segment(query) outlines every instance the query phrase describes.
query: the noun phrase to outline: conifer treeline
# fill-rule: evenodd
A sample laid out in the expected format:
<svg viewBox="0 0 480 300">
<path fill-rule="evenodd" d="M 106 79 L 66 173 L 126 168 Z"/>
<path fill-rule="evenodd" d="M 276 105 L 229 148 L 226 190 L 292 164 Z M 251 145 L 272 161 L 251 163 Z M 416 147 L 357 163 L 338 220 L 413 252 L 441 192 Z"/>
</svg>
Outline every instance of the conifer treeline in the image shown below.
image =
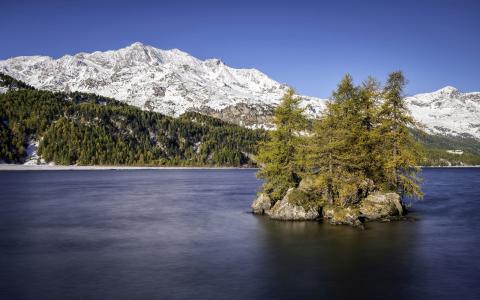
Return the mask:
<svg viewBox="0 0 480 300">
<path fill-rule="evenodd" d="M 382 89 L 377 81 L 370 78 L 359 86 L 355 86 L 351 76 L 346 75 L 337 87 L 322 114 L 309 126 L 299 106 L 300 100 L 290 91 L 285 95 L 282 104 L 276 108 L 274 118 L 275 130 L 269 133 L 270 139 L 262 143 L 259 149 L 258 162 L 262 166 L 257 176 L 266 180 L 262 189 L 274 202 L 280 200 L 289 188 L 298 186 L 303 179 L 308 180 L 316 202 L 320 197 L 325 203 L 347 206 L 359 201 L 365 190 L 373 185 L 379 190 L 396 192 L 402 195 L 422 197 L 418 179 L 416 175 L 419 170 L 417 166 L 423 155 L 420 145 L 414 139 L 409 129 L 416 126 L 406 107 L 403 92 L 405 80 L 401 72 L 392 72 Z"/>
<path fill-rule="evenodd" d="M 248 129 L 195 113 L 187 113 L 178 118 L 173 118 L 154 112 L 144 111 L 111 99 L 90 94 L 76 93 L 67 94 L 25 89 L 6 93 L 0 96 L 0 161 L 13 163 L 22 162 L 26 155 L 27 142 L 31 139 L 40 140 L 39 154 L 48 161 L 64 165 L 78 164 L 83 165 L 173 165 L 196 166 L 239 166 L 247 164 L 252 165 L 249 155 L 257 151 L 257 141 L 265 138 L 265 131 Z"/>
<path fill-rule="evenodd" d="M 0 87 L 4 87 L 15 90 L 22 89 L 28 89 L 32 90 L 35 89 L 31 86 L 21 81 L 17 80 L 12 77 L 7 75 L 0 72 Z"/>
</svg>

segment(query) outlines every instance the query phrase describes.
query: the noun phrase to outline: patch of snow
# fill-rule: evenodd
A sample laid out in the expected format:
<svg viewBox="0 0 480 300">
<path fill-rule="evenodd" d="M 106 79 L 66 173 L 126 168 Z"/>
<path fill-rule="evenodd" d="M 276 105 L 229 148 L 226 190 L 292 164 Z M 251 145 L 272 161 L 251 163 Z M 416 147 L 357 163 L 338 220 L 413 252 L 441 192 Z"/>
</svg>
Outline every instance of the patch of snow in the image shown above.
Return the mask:
<svg viewBox="0 0 480 300">
<path fill-rule="evenodd" d="M 45 164 L 45 160 L 40 157 L 37 152 L 38 150 L 39 142 L 34 140 L 30 140 L 28 145 L 27 148 L 27 156 L 24 165 L 41 165 Z"/>
<path fill-rule="evenodd" d="M 461 150 L 446 150 L 446 152 L 451 154 L 462 155 L 464 152 Z"/>
</svg>

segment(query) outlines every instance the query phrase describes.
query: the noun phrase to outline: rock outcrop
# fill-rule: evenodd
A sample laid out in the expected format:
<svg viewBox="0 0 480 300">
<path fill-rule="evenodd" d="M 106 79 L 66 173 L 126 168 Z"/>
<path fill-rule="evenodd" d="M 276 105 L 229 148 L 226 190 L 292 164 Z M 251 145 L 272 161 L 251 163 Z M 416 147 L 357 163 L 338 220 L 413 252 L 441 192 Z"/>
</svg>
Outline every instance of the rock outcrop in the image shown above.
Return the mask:
<svg viewBox="0 0 480 300">
<path fill-rule="evenodd" d="M 400 216 L 404 214 L 404 208 L 401 202 L 400 197 L 397 193 L 381 193 L 378 192 L 371 194 L 360 203 L 359 208 L 360 214 L 368 220 L 375 220 L 389 217 L 394 216 Z"/>
<path fill-rule="evenodd" d="M 271 119 L 273 114 L 274 106 L 266 104 L 262 105 L 256 104 L 239 103 L 237 104 L 228 106 L 221 109 L 214 109 L 208 106 L 197 107 L 188 109 L 187 111 L 192 111 L 218 118 L 227 122 L 252 128 L 272 128 L 271 124 Z"/>
<path fill-rule="evenodd" d="M 281 220 L 301 221 L 312 220 L 316 220 L 319 216 L 319 211 L 313 207 L 309 208 L 306 208 L 300 205 L 294 204 L 288 199 L 294 190 L 293 187 L 287 191 L 287 193 L 282 200 L 276 202 L 275 204 L 267 213 L 272 219 Z"/>
<path fill-rule="evenodd" d="M 322 212 L 324 221 L 326 221 L 331 224 L 336 225 L 348 225 L 357 227 L 358 226 L 362 226 L 362 222 L 360 219 L 360 214 L 358 209 L 353 207 L 342 207 L 328 206 L 323 208 Z"/>
<path fill-rule="evenodd" d="M 304 182 L 297 188 L 290 188 L 282 200 L 276 202 L 273 206 L 270 198 L 264 194 L 260 194 L 258 198 L 252 203 L 252 212 L 256 214 L 267 214 L 271 219 L 287 221 L 303 221 L 320 220 L 335 225 L 348 225 L 363 228 L 364 221 L 388 220 L 397 218 L 405 213 L 405 209 L 401 201 L 400 196 L 396 193 L 382 193 L 377 191 L 370 194 L 364 198 L 358 203 L 344 206 L 332 204 L 327 204 L 324 202 L 315 200 L 318 195 L 309 198 L 309 186 L 308 182 Z M 371 184 L 366 184 L 366 189 L 371 188 Z"/>
<path fill-rule="evenodd" d="M 251 206 L 253 214 L 264 214 L 270 210 L 271 208 L 271 200 L 268 196 L 263 193 L 262 193 L 254 200 Z"/>
</svg>

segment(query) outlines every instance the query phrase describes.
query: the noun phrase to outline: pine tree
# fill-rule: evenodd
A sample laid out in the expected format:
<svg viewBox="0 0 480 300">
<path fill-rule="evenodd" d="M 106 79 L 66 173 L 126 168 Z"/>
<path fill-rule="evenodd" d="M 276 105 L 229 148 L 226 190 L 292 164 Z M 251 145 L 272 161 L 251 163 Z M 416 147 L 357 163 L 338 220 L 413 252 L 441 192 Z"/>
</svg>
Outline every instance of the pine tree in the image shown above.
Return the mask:
<svg viewBox="0 0 480 300">
<path fill-rule="evenodd" d="M 378 134 L 382 137 L 383 177 L 383 185 L 386 190 L 392 190 L 402 195 L 421 197 L 422 193 L 420 189 L 419 180 L 416 175 L 419 171 L 417 164 L 422 155 L 419 144 L 414 140 L 412 135 L 409 130 L 409 127 L 414 128 L 416 124 L 409 111 L 404 100 L 403 90 L 406 83 L 402 72 L 398 71 L 390 74 L 383 90 L 382 96 L 384 101 L 379 112 L 379 119 Z"/>
<path fill-rule="evenodd" d="M 301 140 L 300 133 L 305 130 L 307 124 L 306 119 L 303 114 L 303 109 L 299 108 L 300 99 L 294 96 L 294 92 L 291 88 L 284 96 L 280 105 L 274 109 L 273 123 L 276 129 L 269 132 L 269 140 L 260 144 L 257 161 L 262 167 L 257 175 L 260 178 L 266 179 L 263 188 L 264 192 L 270 196 L 273 201 L 281 199 L 285 194 L 288 188 L 297 186 L 300 180 L 299 171 L 299 167 L 297 163 L 297 152 L 299 144 Z"/>
</svg>

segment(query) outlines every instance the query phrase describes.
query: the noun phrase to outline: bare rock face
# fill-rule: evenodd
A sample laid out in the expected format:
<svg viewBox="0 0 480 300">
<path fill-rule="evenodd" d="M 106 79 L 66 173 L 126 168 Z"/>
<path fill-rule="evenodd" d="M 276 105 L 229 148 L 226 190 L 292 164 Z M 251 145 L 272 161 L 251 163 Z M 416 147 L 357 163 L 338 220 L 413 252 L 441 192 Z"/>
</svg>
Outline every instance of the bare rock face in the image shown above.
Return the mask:
<svg viewBox="0 0 480 300">
<path fill-rule="evenodd" d="M 271 208 L 271 199 L 266 195 L 262 193 L 253 202 L 251 206 L 253 214 L 264 214 L 268 212 Z"/>
<path fill-rule="evenodd" d="M 220 119 L 227 122 L 252 128 L 271 128 L 271 118 L 273 115 L 274 106 L 266 104 L 262 105 L 256 104 L 236 103 L 238 104 L 228 106 L 222 109 L 215 109 L 205 106 L 197 107 L 188 109 L 188 111 L 193 111 Z"/>
<path fill-rule="evenodd" d="M 319 217 L 319 212 L 314 208 L 304 208 L 303 206 L 294 204 L 289 201 L 289 195 L 295 190 L 292 188 L 290 188 L 285 196 L 282 200 L 276 202 L 274 206 L 267 212 L 271 219 L 281 220 L 288 221 L 301 221 L 314 220 Z"/>
<path fill-rule="evenodd" d="M 323 208 L 322 212 L 323 216 L 323 219 L 331 224 L 338 225 L 348 225 L 357 227 L 358 226 L 362 226 L 362 223 L 360 219 L 360 213 L 358 209 L 353 207 L 341 207 L 329 206 Z"/>
<path fill-rule="evenodd" d="M 392 216 L 400 216 L 404 214 L 404 209 L 400 199 L 400 196 L 396 193 L 383 193 L 377 192 L 370 195 L 359 204 L 359 210 L 362 215 L 369 220 L 373 220 L 380 219 Z"/>
</svg>

